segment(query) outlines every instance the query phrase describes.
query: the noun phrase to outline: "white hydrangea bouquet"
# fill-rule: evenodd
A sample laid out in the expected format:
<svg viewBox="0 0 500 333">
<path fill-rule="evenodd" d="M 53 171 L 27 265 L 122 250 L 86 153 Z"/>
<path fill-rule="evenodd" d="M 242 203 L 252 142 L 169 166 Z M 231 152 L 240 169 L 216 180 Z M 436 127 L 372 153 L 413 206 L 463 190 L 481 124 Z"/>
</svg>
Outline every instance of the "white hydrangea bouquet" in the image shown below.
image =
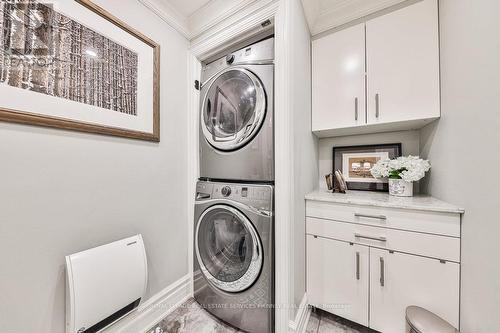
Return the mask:
<svg viewBox="0 0 500 333">
<path fill-rule="evenodd" d="M 393 160 L 387 159 L 379 160 L 370 170 L 372 175 L 376 178 L 389 178 L 389 194 L 397 196 L 413 196 L 413 182 L 417 181 L 423 178 L 425 174 L 432 167 L 428 161 L 412 155 L 405 157 L 399 157 Z"/>
</svg>

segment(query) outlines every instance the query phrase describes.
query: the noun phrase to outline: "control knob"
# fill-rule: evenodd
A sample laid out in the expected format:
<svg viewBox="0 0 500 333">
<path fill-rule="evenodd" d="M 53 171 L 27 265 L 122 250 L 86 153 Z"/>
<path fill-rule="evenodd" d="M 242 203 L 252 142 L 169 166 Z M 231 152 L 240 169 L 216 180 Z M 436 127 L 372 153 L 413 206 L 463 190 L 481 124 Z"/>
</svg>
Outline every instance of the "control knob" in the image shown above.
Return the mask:
<svg viewBox="0 0 500 333">
<path fill-rule="evenodd" d="M 226 63 L 230 65 L 234 62 L 235 58 L 234 54 L 228 54 L 226 57 Z"/>
<path fill-rule="evenodd" d="M 221 190 L 221 192 L 224 197 L 228 197 L 231 193 L 231 188 L 228 186 L 224 186 Z"/>
</svg>

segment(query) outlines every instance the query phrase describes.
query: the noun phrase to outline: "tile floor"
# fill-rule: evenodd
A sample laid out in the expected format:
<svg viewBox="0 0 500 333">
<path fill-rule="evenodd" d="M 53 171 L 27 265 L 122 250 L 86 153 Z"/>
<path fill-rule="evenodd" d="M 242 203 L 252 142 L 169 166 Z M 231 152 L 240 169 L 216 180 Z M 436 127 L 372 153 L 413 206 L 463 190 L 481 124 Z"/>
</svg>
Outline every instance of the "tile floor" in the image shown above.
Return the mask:
<svg viewBox="0 0 500 333">
<path fill-rule="evenodd" d="M 378 333 L 363 326 L 354 323 L 347 320 L 320 310 L 316 308 L 311 314 L 305 333 Z"/>
<path fill-rule="evenodd" d="M 242 332 L 230 326 L 219 320 L 206 311 L 193 299 L 190 299 L 171 313 L 154 327 L 146 331 L 146 333 L 235 333 Z M 356 324 L 319 310 L 312 311 L 305 333 L 378 333 Z"/>
<path fill-rule="evenodd" d="M 205 310 L 193 299 L 189 299 L 166 317 L 161 322 L 145 333 L 232 333 L 241 332 L 229 326 L 215 317 Z"/>
</svg>

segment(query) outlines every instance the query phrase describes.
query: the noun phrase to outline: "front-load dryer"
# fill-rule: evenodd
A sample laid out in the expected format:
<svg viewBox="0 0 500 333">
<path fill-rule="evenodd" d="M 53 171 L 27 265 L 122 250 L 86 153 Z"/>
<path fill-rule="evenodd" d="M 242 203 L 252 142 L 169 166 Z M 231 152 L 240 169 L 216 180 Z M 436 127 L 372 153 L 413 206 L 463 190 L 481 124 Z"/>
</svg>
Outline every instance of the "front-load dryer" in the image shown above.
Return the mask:
<svg viewBox="0 0 500 333">
<path fill-rule="evenodd" d="M 268 182 L 274 181 L 274 69 L 273 61 L 274 57 L 274 38 L 269 38 L 229 54 L 203 67 L 201 76 L 200 113 L 200 129 L 199 133 L 200 143 L 200 178 L 210 180 L 234 180 Z"/>
<path fill-rule="evenodd" d="M 273 186 L 265 185 L 205 182 L 201 181 L 197 185 L 194 226 L 194 256 L 193 265 L 194 287 L 194 297 L 199 304 L 218 318 L 239 329 L 251 333 L 265 333 L 274 332 L 274 275 L 273 220 Z"/>
</svg>

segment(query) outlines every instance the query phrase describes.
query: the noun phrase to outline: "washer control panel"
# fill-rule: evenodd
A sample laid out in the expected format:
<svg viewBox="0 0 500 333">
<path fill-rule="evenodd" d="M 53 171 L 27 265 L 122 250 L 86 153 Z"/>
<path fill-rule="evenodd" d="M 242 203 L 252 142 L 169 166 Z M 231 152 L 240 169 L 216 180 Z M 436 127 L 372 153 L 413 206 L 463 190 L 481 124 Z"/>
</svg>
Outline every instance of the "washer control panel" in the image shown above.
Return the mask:
<svg viewBox="0 0 500 333">
<path fill-rule="evenodd" d="M 232 191 L 230 186 L 225 186 L 223 187 L 222 187 L 220 191 L 222 195 L 222 196 L 227 197 L 229 197 L 231 195 L 231 191 Z"/>
<path fill-rule="evenodd" d="M 215 183 L 200 181 L 197 185 L 197 192 L 196 199 L 197 201 L 212 199 L 227 199 L 243 203 L 258 209 L 271 210 L 272 206 L 272 187 L 267 185 L 246 185 L 222 183 Z"/>
</svg>

